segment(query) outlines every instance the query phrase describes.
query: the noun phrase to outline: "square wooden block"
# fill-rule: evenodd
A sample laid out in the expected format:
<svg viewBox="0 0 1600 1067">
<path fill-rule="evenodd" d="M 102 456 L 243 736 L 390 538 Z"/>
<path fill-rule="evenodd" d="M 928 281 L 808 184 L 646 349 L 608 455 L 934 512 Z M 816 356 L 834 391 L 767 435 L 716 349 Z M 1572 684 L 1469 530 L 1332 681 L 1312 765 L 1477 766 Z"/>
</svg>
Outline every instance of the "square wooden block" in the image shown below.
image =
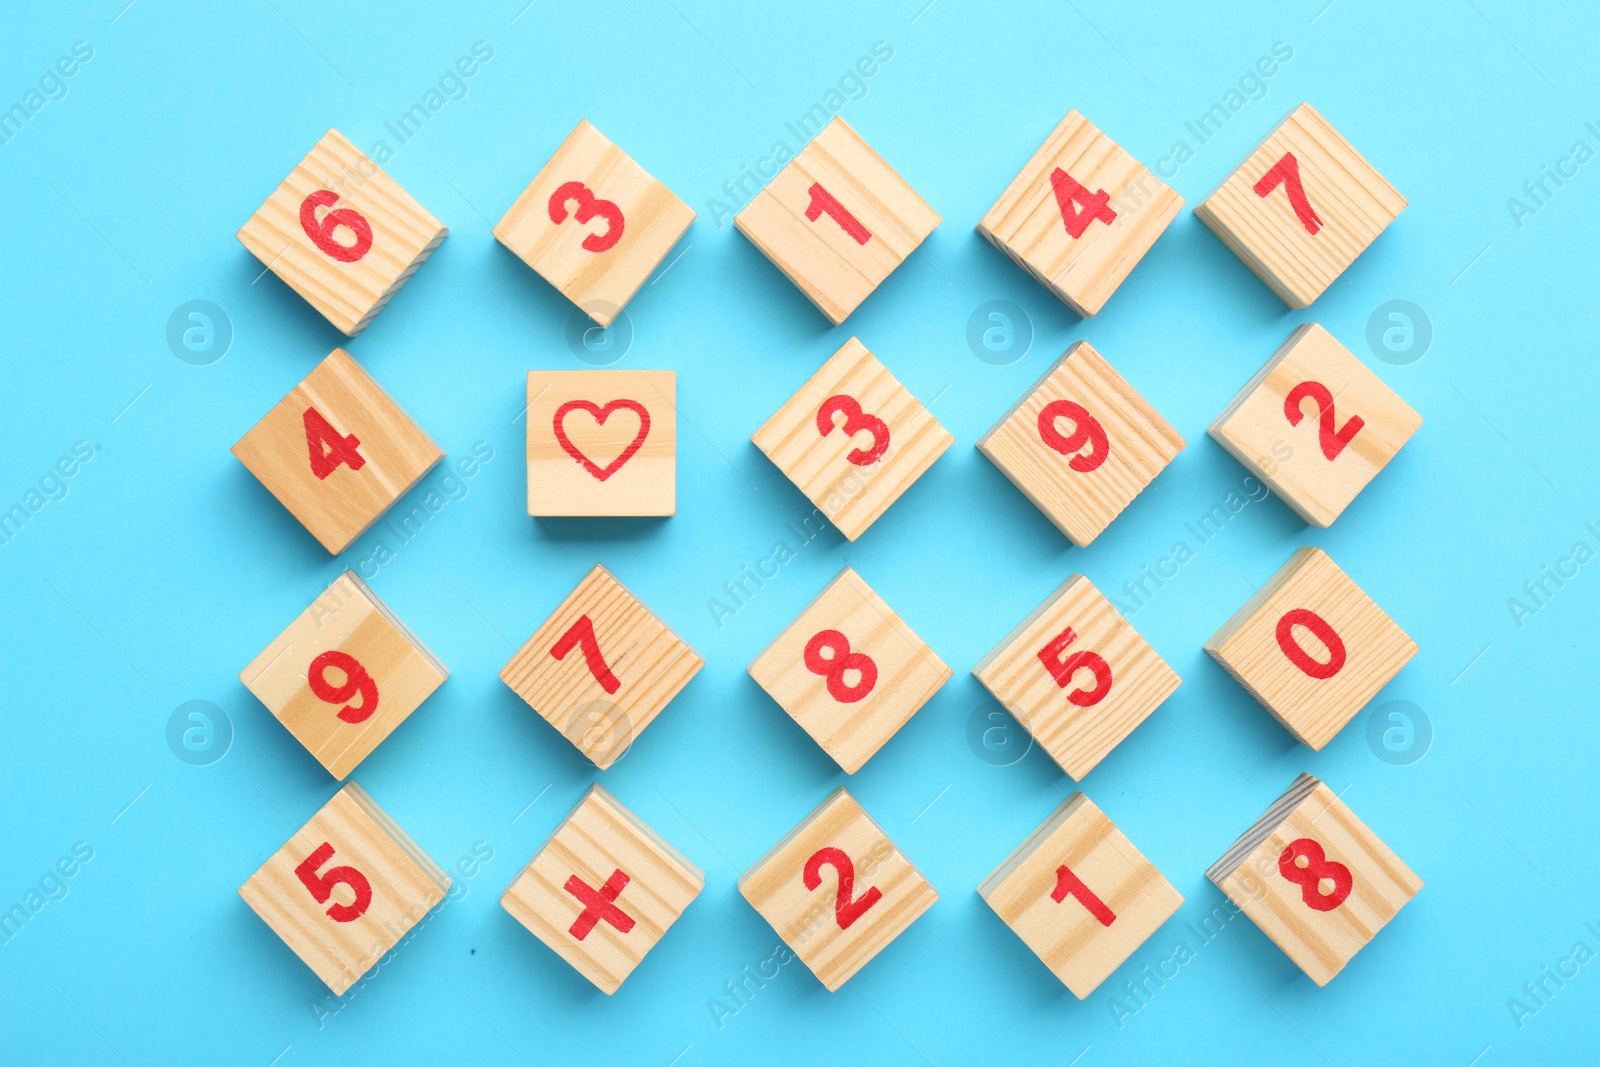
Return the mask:
<svg viewBox="0 0 1600 1067">
<path fill-rule="evenodd" d="M 602 566 L 596 565 L 503 668 L 499 677 L 603 771 L 616 761 L 703 665 L 702 658 Z"/>
<path fill-rule="evenodd" d="M 581 371 L 532 371 L 527 378 L 528 513 L 532 516 L 669 516 L 675 514 L 676 428 L 675 372 L 669 371 L 589 370 Z"/>
<path fill-rule="evenodd" d="M 236 237 L 254 256 L 349 337 L 359 334 L 448 235 L 449 230 L 379 167 L 336 130 L 329 130 L 238 232 Z"/>
<path fill-rule="evenodd" d="M 1183 897 L 1083 792 L 1076 792 L 1061 805 L 979 886 L 978 893 L 1000 917 L 1080 1000 L 1085 999 L 1182 906 Z"/>
<path fill-rule="evenodd" d="M 513 917 L 608 996 L 615 992 L 700 892 L 706 882 L 702 872 L 606 790 L 595 784 L 503 893 L 501 904 Z"/>
<path fill-rule="evenodd" d="M 1204 649 L 1303 744 L 1320 751 L 1416 653 L 1418 646 L 1323 550 L 1306 546 L 1292 555 L 1287 563 L 1206 642 Z"/>
<path fill-rule="evenodd" d="M 740 892 L 830 992 L 836 991 L 938 900 L 937 892 L 844 788 L 838 790 L 743 875 L 738 882 Z"/>
<path fill-rule="evenodd" d="M 240 680 L 335 778 L 343 779 L 445 681 L 450 672 L 351 570 L 340 576 L 239 674 Z"/>
<path fill-rule="evenodd" d="M 912 253 L 942 220 L 842 118 L 836 117 L 735 216 L 735 227 L 771 260 L 835 325 L 840 324 Z"/>
<path fill-rule="evenodd" d="M 1178 688 L 1181 680 L 1086 577 L 1074 574 L 973 668 L 973 673 L 1068 775 L 1080 780 Z"/>
<path fill-rule="evenodd" d="M 493 236 L 600 325 L 607 328 L 688 229 L 696 213 L 589 123 L 582 119 L 493 229 Z"/>
<path fill-rule="evenodd" d="M 348 783 L 239 888 L 240 896 L 337 996 L 343 994 L 447 894 L 452 881 L 356 783 Z"/>
<path fill-rule="evenodd" d="M 1306 521 L 1322 528 L 1330 525 L 1421 426 L 1423 418 L 1319 324 L 1309 322 L 1296 329 L 1261 370 L 1246 385 L 1210 427 L 1210 435 Z"/>
<path fill-rule="evenodd" d="M 942 455 L 955 440 L 939 423 L 856 338 L 852 337 L 750 438 L 849 540 L 854 541 Z"/>
<path fill-rule="evenodd" d="M 977 442 L 977 446 L 1076 546 L 1088 546 L 1185 447 L 1185 439 L 1087 342 L 1078 342 Z"/>
<path fill-rule="evenodd" d="M 1338 278 L 1406 206 L 1407 202 L 1312 106 L 1304 102 L 1281 121 L 1235 171 L 1194 209 L 1195 214 L 1291 308 L 1306 308 Z"/>
<path fill-rule="evenodd" d="M 1317 985 L 1324 986 L 1420 891 L 1423 883 L 1322 781 L 1303 773 L 1265 815 L 1209 869 L 1206 876 L 1229 896 Z"/>
<path fill-rule="evenodd" d="M 1184 200 L 1077 111 L 1070 111 L 977 225 L 977 232 L 1025 269 L 1082 317 L 1095 315 L 1182 209 Z"/>
<path fill-rule="evenodd" d="M 850 567 L 846 567 L 778 638 L 749 665 L 749 675 L 849 774 L 858 770 L 951 678 L 952 670 Z"/>
<path fill-rule="evenodd" d="M 233 446 L 231 451 L 331 554 L 342 552 L 434 466 L 444 453 L 377 382 L 342 349 L 335 349 Z"/>
</svg>

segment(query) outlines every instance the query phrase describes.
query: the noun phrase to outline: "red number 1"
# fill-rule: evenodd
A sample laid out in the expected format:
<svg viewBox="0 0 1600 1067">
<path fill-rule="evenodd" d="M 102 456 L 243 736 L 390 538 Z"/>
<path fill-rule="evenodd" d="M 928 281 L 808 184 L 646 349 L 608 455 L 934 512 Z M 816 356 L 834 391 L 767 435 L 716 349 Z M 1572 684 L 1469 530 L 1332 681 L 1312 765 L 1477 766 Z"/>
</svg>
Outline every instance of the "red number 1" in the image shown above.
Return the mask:
<svg viewBox="0 0 1600 1067">
<path fill-rule="evenodd" d="M 1302 182 L 1298 162 L 1293 153 L 1286 153 L 1273 166 L 1266 171 L 1253 187 L 1258 196 L 1264 198 L 1279 185 L 1283 185 L 1290 204 L 1297 218 L 1308 234 L 1316 235 L 1323 224 L 1308 201 Z"/>
<path fill-rule="evenodd" d="M 809 189 L 810 201 L 805 213 L 807 220 L 814 222 L 825 212 L 836 221 L 843 231 L 850 236 L 860 245 L 866 245 L 872 235 L 858 220 L 818 183 L 813 183 Z"/>
<path fill-rule="evenodd" d="M 1104 926 L 1110 927 L 1117 918 L 1111 909 L 1070 870 L 1065 864 L 1057 868 L 1057 883 L 1050 897 L 1057 903 L 1063 902 L 1069 895 L 1078 900 L 1092 916 Z"/>
<path fill-rule="evenodd" d="M 343 884 L 352 890 L 354 897 L 352 904 L 332 903 L 325 913 L 336 922 L 349 923 L 362 916 L 371 905 L 373 894 L 370 882 L 362 872 L 350 866 L 335 866 L 319 874 L 319 869 L 333 857 L 335 851 L 331 843 L 323 842 L 295 868 L 295 874 L 317 903 L 327 903 L 331 898 L 334 887 Z"/>
<path fill-rule="evenodd" d="M 588 669 L 608 694 L 615 694 L 620 687 L 620 683 L 607 664 L 600 650 L 592 621 L 587 615 L 583 615 L 568 629 L 551 649 L 551 656 L 561 661 L 574 647 L 581 647 Z"/>
</svg>

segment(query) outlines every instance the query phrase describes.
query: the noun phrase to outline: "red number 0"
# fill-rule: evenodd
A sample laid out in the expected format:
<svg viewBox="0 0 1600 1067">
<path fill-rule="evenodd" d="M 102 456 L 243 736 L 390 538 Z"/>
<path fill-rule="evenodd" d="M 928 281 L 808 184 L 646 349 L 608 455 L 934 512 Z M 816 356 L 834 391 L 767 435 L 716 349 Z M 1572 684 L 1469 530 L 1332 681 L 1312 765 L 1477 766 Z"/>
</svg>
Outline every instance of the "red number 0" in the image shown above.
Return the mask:
<svg viewBox="0 0 1600 1067">
<path fill-rule="evenodd" d="M 1087 474 L 1101 466 L 1109 455 L 1109 441 L 1104 427 L 1082 406 L 1067 400 L 1057 400 L 1045 405 L 1038 416 L 1038 429 L 1042 440 L 1047 446 L 1063 455 L 1069 456 L 1068 465 L 1074 471 Z M 1070 418 L 1075 426 L 1070 434 L 1062 435 L 1057 428 L 1056 423 L 1059 418 Z M 1085 445 L 1091 446 L 1088 453 L 1081 452 Z"/>
<path fill-rule="evenodd" d="M 1327 859 L 1323 848 L 1316 840 L 1301 838 L 1291 842 L 1279 856 L 1279 873 L 1287 880 L 1301 887 L 1303 902 L 1315 911 L 1332 911 L 1346 900 L 1353 888 L 1353 876 L 1347 866 Z M 1332 884 L 1332 890 L 1327 893 L 1322 892 L 1321 883 L 1324 879 Z"/>
<path fill-rule="evenodd" d="M 814 891 L 821 885 L 821 867 L 832 866 L 839 877 L 835 903 L 835 918 L 840 929 L 847 929 L 883 897 L 878 887 L 871 887 L 859 898 L 853 898 L 855 875 L 853 863 L 845 851 L 832 847 L 824 847 L 809 857 L 803 872 L 803 883 L 807 890 Z"/>
<path fill-rule="evenodd" d="M 890 444 L 890 429 L 881 418 L 865 413 L 855 399 L 847 395 L 836 395 L 827 399 L 818 410 L 816 424 L 819 434 L 826 437 L 836 428 L 834 416 L 842 413 L 846 418 L 838 427 L 851 437 L 860 432 L 869 432 L 874 440 L 870 449 L 853 449 L 845 458 L 856 466 L 870 466 L 882 458 Z"/>
<path fill-rule="evenodd" d="M 350 208 L 331 209 L 319 220 L 316 213 L 319 207 L 329 207 L 339 201 L 339 195 L 329 190 L 318 190 L 308 195 L 300 206 L 299 221 L 307 236 L 318 249 L 335 260 L 346 263 L 359 261 L 370 251 L 373 241 L 373 234 L 370 224 L 361 214 Z M 356 236 L 353 244 L 345 245 L 335 239 L 334 233 L 342 224 Z"/>
<path fill-rule="evenodd" d="M 307 440 L 310 468 L 318 480 L 324 480 L 341 465 L 348 465 L 352 471 L 361 469 L 366 461 L 357 449 L 361 442 L 353 435 L 340 435 L 316 408 L 308 407 L 303 415 L 303 425 Z"/>
<path fill-rule="evenodd" d="M 1267 170 L 1254 186 L 1254 191 L 1259 197 L 1266 198 L 1279 184 L 1283 185 L 1290 204 L 1297 218 L 1308 234 L 1316 235 L 1323 224 L 1310 204 L 1302 184 L 1298 161 L 1292 153 L 1286 153 L 1272 167 Z"/>
<path fill-rule="evenodd" d="M 605 252 L 617 244 L 624 232 L 624 216 L 619 206 L 612 201 L 596 198 L 591 190 L 580 181 L 569 181 L 556 189 L 546 206 L 552 223 L 560 224 L 568 217 L 567 206 L 568 201 L 576 202 L 578 206 L 572 217 L 581 225 L 598 216 L 607 223 L 607 229 L 601 233 L 591 233 L 582 240 L 582 247 L 593 253 Z"/>
<path fill-rule="evenodd" d="M 607 664 L 600 650 L 592 621 L 585 615 L 574 622 L 551 649 L 551 655 L 558 660 L 564 659 L 566 655 L 576 647 L 581 647 L 588 669 L 608 694 L 615 694 L 620 687 L 620 683 Z"/>
<path fill-rule="evenodd" d="M 1078 900 L 1100 924 L 1109 928 L 1117 918 L 1110 908 L 1072 872 L 1068 866 L 1063 865 L 1057 868 L 1057 883 L 1050 897 L 1057 903 L 1063 902 L 1069 895 Z"/>
<path fill-rule="evenodd" d="M 1060 688 L 1065 689 L 1070 685 L 1077 670 L 1086 668 L 1094 675 L 1094 687 L 1090 689 L 1074 689 L 1067 693 L 1067 700 L 1077 707 L 1090 707 L 1102 701 L 1111 690 L 1113 679 L 1111 668 L 1103 657 L 1092 651 L 1079 651 L 1063 657 L 1063 652 L 1078 637 L 1070 626 L 1037 653 L 1037 657 L 1049 672 Z"/>
<path fill-rule="evenodd" d="M 376 683 L 361 663 L 352 656 L 340 650 L 329 650 L 320 654 L 311 662 L 308 672 L 308 683 L 315 696 L 328 704 L 346 704 L 336 715 L 346 723 L 356 724 L 366 720 L 378 707 L 379 691 Z M 345 675 L 345 682 L 338 686 L 330 685 L 325 672 L 330 665 Z M 362 703 L 357 707 L 345 703 L 359 693 Z"/>
<path fill-rule="evenodd" d="M 807 220 L 816 222 L 824 212 L 836 221 L 840 228 L 860 245 L 865 245 L 870 239 L 872 235 L 858 220 L 818 183 L 813 183 L 809 189 L 810 201 L 805 213 Z"/>
<path fill-rule="evenodd" d="M 1319 416 L 1319 439 L 1321 450 L 1328 460 L 1334 460 L 1360 431 L 1364 426 L 1364 420 L 1358 415 L 1350 417 L 1343 426 L 1336 428 L 1336 416 L 1333 397 L 1327 386 L 1315 381 L 1305 381 L 1296 385 L 1285 397 L 1284 413 L 1291 426 L 1299 426 L 1304 416 L 1301 406 L 1302 401 L 1309 398 L 1317 405 Z"/>
<path fill-rule="evenodd" d="M 1060 213 L 1067 233 L 1074 240 L 1081 238 L 1092 222 L 1097 220 L 1108 225 L 1115 222 L 1117 215 L 1109 206 L 1109 193 L 1103 189 L 1091 193 L 1075 179 L 1061 168 L 1055 168 L 1051 175 L 1051 182 Z"/>
<path fill-rule="evenodd" d="M 1326 679 L 1335 676 L 1346 662 L 1346 649 L 1339 635 L 1325 619 L 1308 609 L 1298 608 L 1285 612 L 1276 626 L 1276 639 L 1285 656 L 1304 673 L 1313 678 Z M 1304 626 L 1328 648 L 1329 660 L 1325 663 L 1316 660 L 1300 645 L 1294 632 L 1295 625 Z"/>
<path fill-rule="evenodd" d="M 372 901 L 372 888 L 366 876 L 354 868 L 347 866 L 336 866 L 319 875 L 318 870 L 334 856 L 334 847 L 325 841 L 295 868 L 295 874 L 318 903 L 329 902 L 334 887 L 341 884 L 348 886 L 353 891 L 354 899 L 351 904 L 333 903 L 327 910 L 328 916 L 338 923 L 352 922 L 366 912 Z"/>
<path fill-rule="evenodd" d="M 804 664 L 809 671 L 826 679 L 828 692 L 837 702 L 854 703 L 866 697 L 873 689 L 878 677 L 878 669 L 875 662 L 865 653 L 852 651 L 847 637 L 841 631 L 829 629 L 818 632 L 808 642 L 804 650 Z M 860 675 L 855 685 L 847 685 L 843 675 L 853 669 Z M 827 658 L 821 655 L 824 648 L 831 653 Z"/>
</svg>

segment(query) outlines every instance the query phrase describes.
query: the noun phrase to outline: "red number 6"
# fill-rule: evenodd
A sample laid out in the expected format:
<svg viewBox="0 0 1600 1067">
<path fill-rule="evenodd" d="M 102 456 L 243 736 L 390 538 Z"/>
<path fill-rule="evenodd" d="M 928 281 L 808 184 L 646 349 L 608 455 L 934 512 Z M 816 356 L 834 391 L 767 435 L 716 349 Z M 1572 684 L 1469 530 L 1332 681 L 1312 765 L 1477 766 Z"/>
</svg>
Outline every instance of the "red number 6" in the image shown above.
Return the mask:
<svg viewBox="0 0 1600 1067">
<path fill-rule="evenodd" d="M 370 251 L 373 241 L 373 233 L 370 224 L 361 214 L 350 208 L 331 209 L 319 220 L 316 213 L 319 207 L 329 207 L 339 201 L 339 195 L 329 190 L 318 190 L 308 195 L 302 202 L 299 212 L 299 221 L 305 233 L 318 249 L 335 260 L 346 263 L 359 261 Z M 351 230 L 355 237 L 353 245 L 344 245 L 334 238 L 335 231 L 341 225 Z"/>
</svg>

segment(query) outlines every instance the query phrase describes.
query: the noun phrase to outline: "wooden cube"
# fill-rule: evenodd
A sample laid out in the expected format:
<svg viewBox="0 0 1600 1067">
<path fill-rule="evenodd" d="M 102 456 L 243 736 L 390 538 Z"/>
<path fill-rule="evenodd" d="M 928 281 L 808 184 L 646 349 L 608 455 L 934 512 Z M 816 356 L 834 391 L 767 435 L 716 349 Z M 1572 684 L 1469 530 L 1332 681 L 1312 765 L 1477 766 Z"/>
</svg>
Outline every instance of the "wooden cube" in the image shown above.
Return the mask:
<svg viewBox="0 0 1600 1067">
<path fill-rule="evenodd" d="M 1312 106 L 1304 102 L 1286 116 L 1236 170 L 1194 209 L 1195 214 L 1291 308 L 1306 308 L 1338 278 L 1406 206 L 1407 202 Z"/>
<path fill-rule="evenodd" d="M 1025 269 L 1082 317 L 1095 315 L 1177 215 L 1185 201 L 1077 111 L 1070 111 L 977 225 L 977 232 Z"/>
<path fill-rule="evenodd" d="M 1322 781 L 1303 773 L 1283 796 L 1208 871 L 1206 876 L 1229 896 L 1317 985 L 1325 986 L 1421 888 L 1423 883 Z"/>
<path fill-rule="evenodd" d="M 1301 743 L 1320 751 L 1416 653 L 1418 645 L 1323 551 L 1312 546 L 1295 551 L 1287 563 L 1204 644 L 1206 650 Z"/>
<path fill-rule="evenodd" d="M 509 886 L 499 901 L 507 912 L 608 996 L 620 986 L 701 891 L 705 882 L 703 872 L 599 785 L 593 786 Z"/>
<path fill-rule="evenodd" d="M 1309 322 L 1296 329 L 1261 370 L 1246 385 L 1210 427 L 1209 434 L 1307 522 L 1320 527 L 1329 526 L 1423 424 L 1420 416 L 1322 326 Z"/>
<path fill-rule="evenodd" d="M 849 774 L 858 770 L 951 678 L 951 668 L 849 567 L 844 568 L 780 636 L 749 665 L 749 675 Z"/>
<path fill-rule="evenodd" d="M 500 678 L 603 771 L 616 761 L 703 665 L 701 657 L 603 567 L 597 564 L 501 670 Z"/>
<path fill-rule="evenodd" d="M 238 232 L 236 237 L 254 256 L 349 337 L 359 334 L 439 245 L 450 231 L 375 163 L 336 130 L 329 130 Z"/>
<path fill-rule="evenodd" d="M 942 220 L 842 118 L 836 117 L 735 216 L 735 227 L 771 260 L 835 325 L 840 324 L 912 253 Z"/>
<path fill-rule="evenodd" d="M 1178 688 L 1181 680 L 1086 577 L 1074 574 L 973 668 L 973 673 L 1070 777 L 1080 780 Z"/>
<path fill-rule="evenodd" d="M 750 438 L 849 540 L 855 541 L 955 440 L 937 421 L 856 338 L 852 337 Z"/>
<path fill-rule="evenodd" d="M 585 370 L 529 372 L 527 382 L 528 513 L 533 516 L 669 516 L 675 513 L 676 432 L 675 373 L 671 371 Z"/>
<path fill-rule="evenodd" d="M 830 992 L 836 991 L 939 899 L 936 891 L 843 787 L 837 791 L 744 874 L 737 883 L 741 893 Z"/>
<path fill-rule="evenodd" d="M 979 895 L 1080 1000 L 1087 998 L 1184 903 L 1182 896 L 1084 793 L 1077 791 L 1007 857 L 978 888 Z"/>
<path fill-rule="evenodd" d="M 446 680 L 450 672 L 352 571 L 344 572 L 240 673 L 240 679 L 334 778 L 343 779 Z"/>
<path fill-rule="evenodd" d="M 446 895 L 451 880 L 358 785 L 349 782 L 238 889 L 241 897 L 337 996 L 344 993 Z"/>
<path fill-rule="evenodd" d="M 1185 447 L 1185 439 L 1087 342 L 1078 342 L 977 442 L 977 446 L 1076 546 L 1088 546 Z"/>
<path fill-rule="evenodd" d="M 600 325 L 607 328 L 688 229 L 696 213 L 589 123 L 582 119 L 493 229 L 493 236 Z"/>
<path fill-rule="evenodd" d="M 342 349 L 336 349 L 231 448 L 233 453 L 331 554 L 342 552 L 435 465 L 444 453 L 374 379 Z"/>
</svg>

